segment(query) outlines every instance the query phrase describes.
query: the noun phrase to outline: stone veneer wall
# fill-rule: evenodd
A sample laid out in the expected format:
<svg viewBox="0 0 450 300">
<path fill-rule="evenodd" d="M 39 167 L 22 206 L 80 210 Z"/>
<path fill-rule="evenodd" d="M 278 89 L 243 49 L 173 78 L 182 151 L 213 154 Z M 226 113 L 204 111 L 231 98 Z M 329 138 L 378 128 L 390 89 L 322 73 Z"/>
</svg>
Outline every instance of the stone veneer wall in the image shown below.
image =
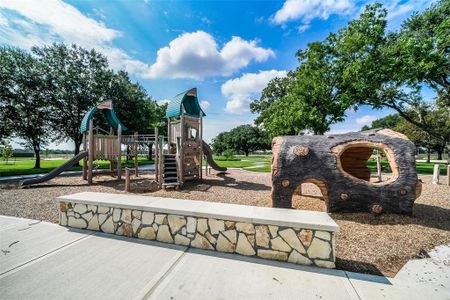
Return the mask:
<svg viewBox="0 0 450 300">
<path fill-rule="evenodd" d="M 60 225 L 105 232 L 119 235 L 182 245 L 198 248 L 238 254 L 307 265 L 314 265 L 327 268 L 335 268 L 335 233 L 327 231 L 249 223 L 218 219 L 157 213 L 147 211 L 107 207 L 94 205 L 66 202 L 60 202 Z"/>
</svg>

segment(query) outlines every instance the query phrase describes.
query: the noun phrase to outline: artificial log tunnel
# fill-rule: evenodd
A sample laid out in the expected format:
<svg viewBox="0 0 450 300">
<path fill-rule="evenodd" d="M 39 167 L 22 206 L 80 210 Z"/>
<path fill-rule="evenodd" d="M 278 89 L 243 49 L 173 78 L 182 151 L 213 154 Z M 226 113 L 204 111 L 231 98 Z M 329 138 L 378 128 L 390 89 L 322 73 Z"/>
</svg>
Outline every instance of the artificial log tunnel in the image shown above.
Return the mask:
<svg viewBox="0 0 450 300">
<path fill-rule="evenodd" d="M 420 196 L 421 188 L 421 183 L 418 179 L 415 166 L 415 146 L 404 135 L 387 129 L 369 131 L 326 136 L 287 136 L 274 138 L 273 142 L 272 175 L 272 205 L 275 207 L 292 208 L 292 196 L 300 185 L 308 182 L 316 184 L 321 190 L 328 212 L 391 212 L 412 215 L 413 205 L 416 198 Z M 392 173 L 388 179 L 378 182 L 371 182 L 371 173 L 367 165 L 367 161 L 372 155 L 374 148 L 384 153 L 388 161 Z"/>
</svg>

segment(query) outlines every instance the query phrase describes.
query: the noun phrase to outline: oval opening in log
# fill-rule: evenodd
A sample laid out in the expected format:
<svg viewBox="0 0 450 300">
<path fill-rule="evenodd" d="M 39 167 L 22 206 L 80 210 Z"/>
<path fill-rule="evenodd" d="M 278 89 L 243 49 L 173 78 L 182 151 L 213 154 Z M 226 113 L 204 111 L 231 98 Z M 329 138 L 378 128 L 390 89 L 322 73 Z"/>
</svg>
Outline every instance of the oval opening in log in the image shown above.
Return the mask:
<svg viewBox="0 0 450 300">
<path fill-rule="evenodd" d="M 384 144 L 365 141 L 353 141 L 348 143 L 339 145 L 332 149 L 337 154 L 337 168 L 347 176 L 351 177 L 357 181 L 363 181 L 372 184 L 386 184 L 395 181 L 398 177 L 398 167 L 395 161 L 393 151 Z M 388 177 L 384 174 L 378 177 L 377 170 L 377 156 L 380 156 L 380 161 L 387 159 L 391 173 Z M 374 171 L 369 168 L 369 165 L 373 167 Z M 383 167 L 381 164 L 381 171 Z"/>
</svg>

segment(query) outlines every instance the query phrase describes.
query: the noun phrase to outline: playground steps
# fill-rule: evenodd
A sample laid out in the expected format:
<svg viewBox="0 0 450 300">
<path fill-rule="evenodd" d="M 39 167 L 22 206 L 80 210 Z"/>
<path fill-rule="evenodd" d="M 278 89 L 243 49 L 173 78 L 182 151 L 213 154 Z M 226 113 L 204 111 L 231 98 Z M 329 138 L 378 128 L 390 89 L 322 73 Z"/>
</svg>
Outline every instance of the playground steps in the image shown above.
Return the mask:
<svg viewBox="0 0 450 300">
<path fill-rule="evenodd" d="M 178 173 L 176 160 L 176 156 L 173 154 L 165 154 L 163 157 L 163 184 L 162 182 L 163 187 L 173 187 L 177 188 L 180 185 L 178 179 Z"/>
</svg>

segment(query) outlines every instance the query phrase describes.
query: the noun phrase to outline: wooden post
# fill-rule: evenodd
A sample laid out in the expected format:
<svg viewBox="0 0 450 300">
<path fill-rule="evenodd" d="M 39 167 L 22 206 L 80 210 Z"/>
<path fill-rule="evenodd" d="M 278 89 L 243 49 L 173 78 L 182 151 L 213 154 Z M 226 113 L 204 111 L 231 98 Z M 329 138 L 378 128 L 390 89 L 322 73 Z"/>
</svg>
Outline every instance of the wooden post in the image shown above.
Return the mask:
<svg viewBox="0 0 450 300">
<path fill-rule="evenodd" d="M 117 141 L 118 145 L 117 162 L 117 172 L 118 180 L 121 180 L 122 173 L 121 156 L 121 142 L 122 128 L 120 124 L 118 126 L 118 134 Z"/>
<path fill-rule="evenodd" d="M 87 180 L 87 170 L 88 168 L 87 161 L 86 157 L 83 158 L 82 173 L 82 178 L 83 180 Z M 87 141 L 86 132 L 84 132 L 83 135 L 83 140 L 82 138 L 83 144 L 83 150 L 85 151 L 89 150 L 87 148 Z"/>
<path fill-rule="evenodd" d="M 154 141 L 155 149 L 155 157 L 154 161 L 155 169 L 155 178 L 158 182 L 159 178 L 159 156 L 159 135 L 158 137 L 159 131 L 158 133 L 158 128 L 155 128 L 155 143 Z"/>
<path fill-rule="evenodd" d="M 128 192 L 130 191 L 130 170 L 127 166 L 125 169 L 125 191 Z"/>
<path fill-rule="evenodd" d="M 110 159 L 110 176 L 114 177 L 114 160 L 112 159 Z M 108 147 L 107 152 L 108 150 L 108 156 L 112 154 L 112 149 L 110 147 L 114 145 L 112 143 L 108 143 Z M 114 128 L 112 127 L 110 127 L 109 135 L 113 136 L 114 134 Z"/>
<path fill-rule="evenodd" d="M 450 186 L 450 164 L 448 165 L 447 166 L 447 185 Z"/>
<path fill-rule="evenodd" d="M 183 185 L 184 181 L 184 166 L 185 160 L 184 162 L 184 158 L 185 130 L 185 117 L 183 113 L 180 118 L 180 141 L 179 166 L 179 177 L 180 185 Z"/>
<path fill-rule="evenodd" d="M 138 134 L 139 133 L 135 132 L 134 137 L 134 149 L 135 155 L 134 160 L 135 172 L 135 176 L 138 177 Z"/>
<path fill-rule="evenodd" d="M 198 156 L 200 157 L 199 162 L 200 160 L 199 175 L 200 179 L 202 179 L 203 175 L 202 169 L 203 151 L 203 144 L 202 146 L 203 140 L 202 141 L 203 135 L 203 120 L 202 122 L 203 117 L 203 113 L 201 110 L 200 114 L 199 125 L 199 144 L 198 142 L 199 151 L 200 155 Z"/>
<path fill-rule="evenodd" d="M 170 155 L 170 147 L 172 135 L 171 128 L 171 120 L 172 119 L 168 118 L 168 125 L 167 132 L 168 148 L 168 152 Z"/>
<path fill-rule="evenodd" d="M 440 165 L 439 164 L 435 164 L 434 166 L 433 175 L 433 184 L 439 184 L 440 169 Z"/>
<path fill-rule="evenodd" d="M 89 133 L 88 138 L 89 136 L 89 140 L 88 165 L 88 172 L 87 177 L 89 186 L 93 181 L 93 168 L 94 154 L 95 148 L 94 141 L 93 124 L 93 120 L 91 119 L 89 123 Z"/>
<path fill-rule="evenodd" d="M 376 157 L 377 173 L 377 177 L 379 182 L 383 181 L 382 180 L 381 170 L 380 157 L 378 154 Z"/>
</svg>

